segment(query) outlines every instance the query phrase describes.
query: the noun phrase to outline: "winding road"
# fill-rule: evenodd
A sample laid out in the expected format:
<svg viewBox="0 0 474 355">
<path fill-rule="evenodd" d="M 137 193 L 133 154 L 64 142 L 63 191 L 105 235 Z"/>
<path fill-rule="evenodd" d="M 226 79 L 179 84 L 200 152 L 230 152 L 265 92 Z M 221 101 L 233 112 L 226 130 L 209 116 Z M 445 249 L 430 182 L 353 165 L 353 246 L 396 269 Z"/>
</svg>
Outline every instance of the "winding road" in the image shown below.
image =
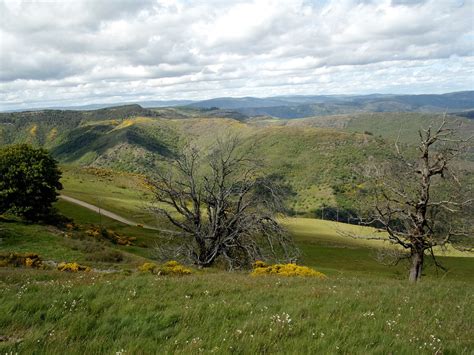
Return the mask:
<svg viewBox="0 0 474 355">
<path fill-rule="evenodd" d="M 125 218 L 116 214 L 112 212 L 91 204 L 75 198 L 64 195 L 60 195 L 59 198 L 64 200 L 81 206 L 95 212 L 125 224 L 132 226 L 137 226 L 139 225 L 146 229 L 157 230 L 167 232 L 175 232 L 173 231 L 160 229 L 149 225 L 143 225 Z"/>
</svg>

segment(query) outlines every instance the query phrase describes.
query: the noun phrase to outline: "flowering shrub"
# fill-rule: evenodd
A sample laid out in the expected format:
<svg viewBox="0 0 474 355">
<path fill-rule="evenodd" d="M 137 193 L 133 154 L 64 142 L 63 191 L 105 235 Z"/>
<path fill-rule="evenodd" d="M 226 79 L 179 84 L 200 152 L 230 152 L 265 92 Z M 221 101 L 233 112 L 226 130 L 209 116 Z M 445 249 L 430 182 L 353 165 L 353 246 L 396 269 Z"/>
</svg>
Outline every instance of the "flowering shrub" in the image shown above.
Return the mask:
<svg viewBox="0 0 474 355">
<path fill-rule="evenodd" d="M 25 266 L 30 267 L 32 267 L 34 263 L 34 260 L 30 258 L 26 258 L 25 261 Z"/>
<path fill-rule="evenodd" d="M 253 265 L 254 269 L 259 268 L 263 268 L 268 266 L 265 262 L 261 261 L 255 261 Z"/>
<path fill-rule="evenodd" d="M 115 232 L 115 231 L 103 228 L 95 227 L 93 227 L 85 232 L 92 237 L 99 238 L 103 238 L 108 240 L 115 244 L 128 246 L 133 245 L 133 243 L 136 239 L 135 237 L 131 237 L 123 236 Z"/>
<path fill-rule="evenodd" d="M 187 275 L 191 274 L 191 270 L 178 263 L 177 261 L 169 261 L 160 267 L 154 263 L 145 263 L 138 268 L 139 271 L 144 272 L 148 272 L 155 273 L 161 275 L 179 275 L 177 276 Z"/>
<path fill-rule="evenodd" d="M 16 267 L 20 266 L 24 266 L 34 268 L 40 268 L 43 266 L 42 261 L 39 255 L 34 253 L 8 253 L 6 254 L 0 254 L 0 267 L 12 266 Z"/>
<path fill-rule="evenodd" d="M 167 262 L 164 265 L 164 267 L 172 268 L 177 267 L 181 265 L 179 262 L 172 260 Z"/>
<path fill-rule="evenodd" d="M 138 270 L 142 272 L 149 272 L 154 273 L 155 271 L 158 267 L 158 265 L 154 263 L 147 262 L 140 266 L 139 266 Z"/>
<path fill-rule="evenodd" d="M 327 279 L 326 275 L 311 268 L 290 263 L 288 264 L 280 264 L 268 265 L 261 261 L 254 262 L 254 268 L 251 274 L 253 276 L 271 275 L 288 276 L 296 276 L 315 277 L 321 279 Z"/>
<path fill-rule="evenodd" d="M 160 268 L 159 273 L 163 275 L 187 275 L 191 274 L 191 270 L 178 263 L 177 261 L 169 261 L 163 265 L 164 266 Z"/>
<path fill-rule="evenodd" d="M 70 263 L 62 262 L 63 263 L 59 263 L 57 267 L 59 271 L 72 272 L 84 271 L 87 272 L 91 271 L 91 268 L 86 266 L 81 265 L 75 262 Z"/>
</svg>

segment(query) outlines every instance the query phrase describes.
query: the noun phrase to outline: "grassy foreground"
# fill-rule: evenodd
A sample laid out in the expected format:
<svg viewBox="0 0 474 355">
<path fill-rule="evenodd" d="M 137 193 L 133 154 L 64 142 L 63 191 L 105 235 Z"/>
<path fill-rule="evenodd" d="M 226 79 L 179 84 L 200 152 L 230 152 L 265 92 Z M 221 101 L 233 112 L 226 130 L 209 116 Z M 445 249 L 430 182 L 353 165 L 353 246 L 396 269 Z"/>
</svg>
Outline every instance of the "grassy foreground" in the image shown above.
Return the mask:
<svg viewBox="0 0 474 355">
<path fill-rule="evenodd" d="M 97 353 L 193 353 L 204 352 L 227 353 L 366 353 L 379 353 L 458 354 L 470 354 L 474 346 L 472 315 L 474 311 L 472 296 L 474 289 L 472 285 L 455 281 L 443 282 L 425 281 L 414 287 L 403 281 L 366 277 L 333 277 L 324 281 L 303 278 L 253 277 L 246 274 L 204 273 L 186 277 L 168 277 L 140 274 L 131 275 L 86 273 L 73 275 L 49 271 L 28 271 L 16 269 L 0 269 L 0 335 L 4 338 L 0 345 L 0 353 L 92 354 Z"/>
<path fill-rule="evenodd" d="M 160 232 L 123 224 L 102 216 L 101 221 L 103 226 L 122 235 L 137 238 L 133 245 L 122 246 L 103 240 L 97 240 L 84 234 L 80 239 L 67 237 L 68 232 L 45 226 L 27 224 L 17 221 L 0 221 L 0 253 L 19 252 L 30 252 L 37 253 L 45 260 L 76 262 L 101 269 L 133 269 L 154 256 L 154 248 L 161 239 L 170 236 Z M 395 267 L 379 263 L 376 259 L 378 242 L 346 238 L 338 235 L 333 222 L 305 219 L 285 219 L 284 223 L 292 233 L 302 253 L 299 263 L 313 267 L 331 276 L 365 276 L 370 275 L 394 279 L 405 280 L 408 272 L 408 263 L 401 263 Z M 470 282 L 474 281 L 474 257 L 454 257 L 442 256 L 437 259 L 450 270 L 446 273 L 436 269 L 428 258 L 423 278 L 456 280 Z M 65 215 L 74 219 L 83 231 L 99 224 L 99 218 L 96 213 L 84 208 L 65 201 L 59 201 L 56 206 Z M 112 257 L 118 253 L 122 255 L 122 259 L 119 263 Z"/>
<path fill-rule="evenodd" d="M 381 353 L 420 354 L 471 354 L 474 347 L 473 295 L 474 291 L 473 275 L 474 258 L 441 256 L 440 261 L 451 270 L 446 274 L 436 272 L 433 266 L 428 264 L 421 283 L 413 287 L 406 280 L 406 266 L 401 264 L 396 267 L 383 266 L 374 259 L 380 242 L 344 238 L 338 232 L 338 228 L 360 228 L 326 221 L 296 218 L 282 220 L 303 252 L 301 263 L 328 274 L 329 279 L 323 281 L 309 278 L 253 277 L 246 273 L 227 273 L 219 270 L 195 271 L 193 275 L 181 277 L 158 276 L 136 272 L 137 266 L 153 257 L 153 248 L 165 234 L 133 226 L 127 226 L 65 201 L 59 201 L 56 206 L 64 215 L 74 219 L 79 228 L 78 233 L 98 224 L 135 239 L 134 245 L 122 246 L 103 240 L 93 240 L 84 235 L 80 238 L 72 238 L 64 231 L 47 226 L 33 225 L 13 220 L 0 220 L 0 252 L 37 252 L 46 260 L 74 261 L 103 270 L 119 272 L 68 273 L 20 268 L 0 268 L 0 354 L 66 354 L 232 353 L 353 354 Z M 142 195 L 128 185 L 136 182 L 124 177 L 121 186 L 105 177 L 100 198 L 102 206 L 140 221 L 148 219 L 140 207 Z M 96 182 L 85 177 L 70 180 L 67 192 L 94 204 Z"/>
</svg>

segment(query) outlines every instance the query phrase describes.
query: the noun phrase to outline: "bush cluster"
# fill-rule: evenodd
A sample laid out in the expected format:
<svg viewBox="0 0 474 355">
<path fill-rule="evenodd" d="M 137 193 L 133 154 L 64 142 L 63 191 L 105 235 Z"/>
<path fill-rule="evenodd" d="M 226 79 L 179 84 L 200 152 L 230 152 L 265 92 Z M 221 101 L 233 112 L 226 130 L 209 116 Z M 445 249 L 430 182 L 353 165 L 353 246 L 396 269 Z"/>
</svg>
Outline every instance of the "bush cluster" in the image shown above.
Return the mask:
<svg viewBox="0 0 474 355">
<path fill-rule="evenodd" d="M 77 272 L 81 271 L 90 272 L 91 270 L 91 268 L 86 266 L 81 265 L 76 262 L 74 262 L 70 263 L 64 262 L 58 264 L 57 268 L 59 271 L 72 272 Z"/>
<path fill-rule="evenodd" d="M 91 235 L 92 230 L 89 230 L 85 236 L 81 230 L 73 230 L 69 228 L 70 232 L 63 233 L 67 237 L 64 241 L 68 248 L 79 251 L 84 254 L 87 261 L 113 263 L 119 263 L 129 259 L 121 252 L 108 247 L 106 242 L 102 235 L 92 236 Z"/>
<path fill-rule="evenodd" d="M 280 264 L 268 265 L 262 261 L 258 261 L 254 263 L 254 268 L 251 274 L 253 276 L 271 275 L 288 276 L 294 276 L 315 277 L 321 279 L 327 279 L 326 275 L 311 268 L 304 266 L 297 265 L 292 263 L 286 264 Z"/>
<path fill-rule="evenodd" d="M 0 254 L 0 267 L 14 266 L 15 267 L 24 266 L 34 268 L 42 268 L 43 266 L 42 261 L 39 255 L 34 253 L 9 253 L 5 254 Z"/>
<path fill-rule="evenodd" d="M 141 272 L 148 272 L 155 273 L 158 267 L 158 265 L 154 263 L 150 262 L 147 262 L 138 267 L 138 270 Z"/>
<path fill-rule="evenodd" d="M 96 238 L 102 238 L 110 241 L 115 244 L 122 245 L 131 246 L 136 239 L 135 237 L 131 237 L 123 236 L 112 230 L 107 229 L 98 227 L 93 227 L 85 232 L 89 235 Z"/>
<path fill-rule="evenodd" d="M 138 268 L 140 272 L 149 272 L 160 275 L 168 275 L 179 276 L 188 275 L 192 273 L 191 269 L 185 267 L 176 261 L 167 261 L 164 265 L 160 266 L 154 263 L 149 262 L 145 263 Z"/>
<path fill-rule="evenodd" d="M 163 275 L 187 275 L 191 274 L 191 270 L 185 267 L 176 261 L 168 261 L 160 268 L 159 273 Z"/>
</svg>

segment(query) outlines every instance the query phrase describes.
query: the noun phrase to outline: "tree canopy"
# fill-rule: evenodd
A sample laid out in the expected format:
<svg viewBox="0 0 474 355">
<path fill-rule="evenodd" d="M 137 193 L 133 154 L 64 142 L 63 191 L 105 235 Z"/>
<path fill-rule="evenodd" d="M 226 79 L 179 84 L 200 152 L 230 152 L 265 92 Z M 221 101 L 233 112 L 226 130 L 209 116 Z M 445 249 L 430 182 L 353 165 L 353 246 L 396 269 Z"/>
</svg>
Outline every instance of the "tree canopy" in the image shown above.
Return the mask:
<svg viewBox="0 0 474 355">
<path fill-rule="evenodd" d="M 52 158 L 46 150 L 25 144 L 7 146 L 0 150 L 0 214 L 9 213 L 23 217 L 28 220 L 37 221 L 51 215 L 52 211 L 52 203 L 57 200 L 57 190 L 63 189 L 60 182 L 61 174 L 56 161 Z"/>
</svg>

